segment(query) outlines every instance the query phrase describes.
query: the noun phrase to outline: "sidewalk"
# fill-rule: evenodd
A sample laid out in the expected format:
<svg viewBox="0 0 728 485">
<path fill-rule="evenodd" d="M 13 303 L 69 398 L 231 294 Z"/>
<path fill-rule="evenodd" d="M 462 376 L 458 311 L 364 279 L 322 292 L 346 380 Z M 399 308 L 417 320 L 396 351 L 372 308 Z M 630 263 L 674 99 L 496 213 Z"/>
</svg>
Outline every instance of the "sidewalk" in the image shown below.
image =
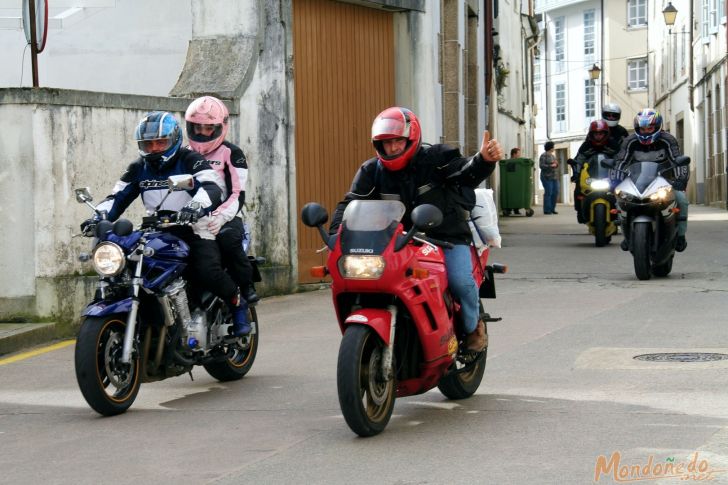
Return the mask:
<svg viewBox="0 0 728 485">
<path fill-rule="evenodd" d="M 0 357 L 7 354 L 19 351 L 23 349 L 48 342 L 54 339 L 56 335 L 55 323 L 6 323 L 0 322 Z"/>
</svg>

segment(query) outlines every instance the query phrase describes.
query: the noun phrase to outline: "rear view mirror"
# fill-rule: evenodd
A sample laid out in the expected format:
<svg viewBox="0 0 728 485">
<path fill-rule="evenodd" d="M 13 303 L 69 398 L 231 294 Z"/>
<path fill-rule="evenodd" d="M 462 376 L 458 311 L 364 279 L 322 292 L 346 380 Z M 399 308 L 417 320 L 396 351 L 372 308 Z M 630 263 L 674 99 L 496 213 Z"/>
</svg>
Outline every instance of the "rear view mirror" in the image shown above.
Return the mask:
<svg viewBox="0 0 728 485">
<path fill-rule="evenodd" d="M 411 214 L 411 219 L 415 227 L 419 230 L 424 231 L 438 226 L 442 223 L 443 215 L 440 209 L 433 205 L 429 204 L 423 204 L 416 207 L 413 210 Z"/>
<path fill-rule="evenodd" d="M 79 188 L 75 189 L 75 196 L 78 203 L 84 203 L 94 201 L 91 195 L 88 187 Z"/>
<path fill-rule="evenodd" d="M 328 214 L 325 208 L 316 203 L 308 203 L 303 207 L 301 215 L 302 221 L 307 227 L 317 227 L 325 224 L 328 220 Z"/>
<path fill-rule="evenodd" d="M 191 190 L 194 188 L 194 180 L 193 176 L 188 174 L 182 175 L 173 175 L 168 178 L 168 186 L 170 191 L 174 191 Z"/>
</svg>

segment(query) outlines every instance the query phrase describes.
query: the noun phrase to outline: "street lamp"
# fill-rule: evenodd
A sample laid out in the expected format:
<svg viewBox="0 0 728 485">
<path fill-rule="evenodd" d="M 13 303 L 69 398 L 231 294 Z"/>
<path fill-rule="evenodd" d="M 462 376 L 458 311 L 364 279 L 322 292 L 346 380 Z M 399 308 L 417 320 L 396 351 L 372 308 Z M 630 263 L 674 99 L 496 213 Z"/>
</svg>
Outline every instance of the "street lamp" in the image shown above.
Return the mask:
<svg viewBox="0 0 728 485">
<path fill-rule="evenodd" d="M 663 13 L 665 23 L 668 27 L 671 34 L 671 29 L 675 22 L 678 11 L 672 4 L 670 1 L 667 6 L 662 10 L 662 15 Z"/>
<path fill-rule="evenodd" d="M 592 68 L 588 70 L 591 80 L 594 81 L 598 80 L 600 76 L 601 70 L 596 64 L 593 64 Z"/>
</svg>

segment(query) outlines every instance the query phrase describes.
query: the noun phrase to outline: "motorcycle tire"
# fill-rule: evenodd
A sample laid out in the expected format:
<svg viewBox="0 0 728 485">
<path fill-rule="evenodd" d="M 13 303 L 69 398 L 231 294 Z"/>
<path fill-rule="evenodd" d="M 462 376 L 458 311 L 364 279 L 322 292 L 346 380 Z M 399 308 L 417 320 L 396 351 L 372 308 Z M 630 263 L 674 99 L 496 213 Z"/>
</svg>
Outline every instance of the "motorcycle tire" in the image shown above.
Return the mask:
<svg viewBox="0 0 728 485">
<path fill-rule="evenodd" d="M 443 377 L 438 384 L 438 388 L 444 396 L 451 400 L 455 400 L 467 398 L 471 396 L 476 392 L 480 385 L 483 377 L 486 365 L 487 347 L 486 343 L 486 348 L 473 367 L 466 372 L 455 373 L 449 374 Z M 485 327 L 486 341 L 487 343 L 487 323 Z"/>
<path fill-rule="evenodd" d="M 139 358 L 133 354 L 130 364 L 126 365 L 120 362 L 126 325 L 125 315 L 109 315 L 104 317 L 88 317 L 82 322 L 75 348 L 75 371 L 78 384 L 84 398 L 92 409 L 104 416 L 111 416 L 123 413 L 132 405 L 138 393 L 140 385 Z"/>
<path fill-rule="evenodd" d="M 250 322 L 256 322 L 256 333 L 250 335 L 248 348 L 244 348 L 238 344 L 229 344 L 227 350 L 228 358 L 223 361 L 210 363 L 204 365 L 205 370 L 214 378 L 222 382 L 234 381 L 241 379 L 249 372 L 252 367 L 256 357 L 259 344 L 260 326 L 255 308 L 249 307 L 248 317 Z"/>
<path fill-rule="evenodd" d="M 631 236 L 631 246 L 632 250 L 635 274 L 641 280 L 649 280 L 652 276 L 650 258 L 651 226 L 646 223 L 638 223 L 633 228 Z"/>
<path fill-rule="evenodd" d="M 595 247 L 603 247 L 608 244 L 609 240 L 606 234 L 607 228 L 607 216 L 606 207 L 601 203 L 594 206 L 594 225 Z"/>
<path fill-rule="evenodd" d="M 665 277 L 669 275 L 672 269 L 674 255 L 671 255 L 668 260 L 663 263 L 659 265 L 655 265 L 652 270 L 653 274 L 658 277 Z"/>
<path fill-rule="evenodd" d="M 353 432 L 363 437 L 373 436 L 383 431 L 390 419 L 394 406 L 396 395 L 395 377 L 384 382 L 380 377 L 379 368 L 385 344 L 369 326 L 354 325 L 346 329 L 340 345 L 337 368 L 337 387 L 340 407 L 346 422 Z"/>
</svg>

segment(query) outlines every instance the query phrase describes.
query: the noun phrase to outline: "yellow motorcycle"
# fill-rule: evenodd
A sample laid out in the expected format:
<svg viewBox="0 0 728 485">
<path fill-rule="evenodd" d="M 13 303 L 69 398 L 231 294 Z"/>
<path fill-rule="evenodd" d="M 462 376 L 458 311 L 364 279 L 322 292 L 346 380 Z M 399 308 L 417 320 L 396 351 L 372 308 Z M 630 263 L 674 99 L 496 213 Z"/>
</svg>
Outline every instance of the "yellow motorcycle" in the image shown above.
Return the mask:
<svg viewBox="0 0 728 485">
<path fill-rule="evenodd" d="M 618 212 L 616 208 L 616 199 L 611 187 L 607 168 L 601 166 L 601 160 L 607 158 L 601 153 L 593 156 L 584 164 L 579 176 L 579 193 L 575 196 L 580 202 L 581 222 L 587 225 L 589 231 L 595 238 L 595 246 L 602 247 L 609 244 L 612 235 L 616 234 L 618 227 L 617 220 Z"/>
</svg>

